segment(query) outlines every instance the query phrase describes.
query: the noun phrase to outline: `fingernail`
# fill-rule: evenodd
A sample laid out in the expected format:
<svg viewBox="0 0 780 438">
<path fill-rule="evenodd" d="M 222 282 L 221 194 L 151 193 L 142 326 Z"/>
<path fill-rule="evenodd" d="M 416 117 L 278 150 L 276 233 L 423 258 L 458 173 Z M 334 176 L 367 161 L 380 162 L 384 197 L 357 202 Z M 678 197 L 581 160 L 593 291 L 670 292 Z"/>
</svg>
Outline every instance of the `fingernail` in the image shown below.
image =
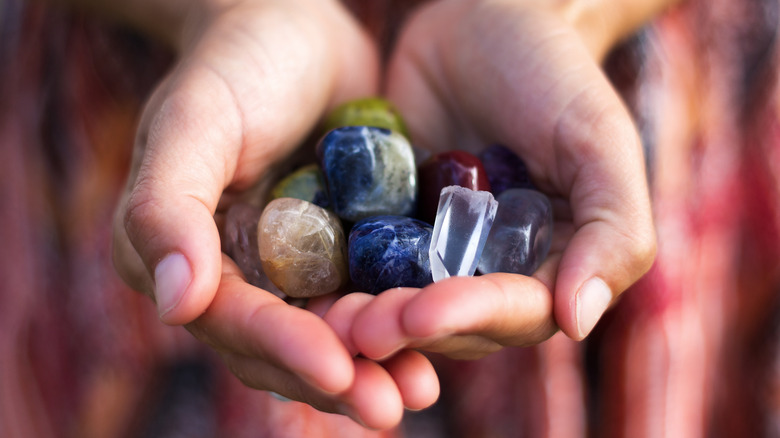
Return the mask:
<svg viewBox="0 0 780 438">
<path fill-rule="evenodd" d="M 161 318 L 178 305 L 181 300 L 191 281 L 191 269 L 187 260 L 181 253 L 172 253 L 159 262 L 155 269 L 155 296 L 157 303 L 158 313 Z"/>
<path fill-rule="evenodd" d="M 584 283 L 577 294 L 576 301 L 576 308 L 577 326 L 580 337 L 584 338 L 590 333 L 609 305 L 612 299 L 612 295 L 611 291 L 605 282 L 597 277 L 593 277 Z"/>
</svg>

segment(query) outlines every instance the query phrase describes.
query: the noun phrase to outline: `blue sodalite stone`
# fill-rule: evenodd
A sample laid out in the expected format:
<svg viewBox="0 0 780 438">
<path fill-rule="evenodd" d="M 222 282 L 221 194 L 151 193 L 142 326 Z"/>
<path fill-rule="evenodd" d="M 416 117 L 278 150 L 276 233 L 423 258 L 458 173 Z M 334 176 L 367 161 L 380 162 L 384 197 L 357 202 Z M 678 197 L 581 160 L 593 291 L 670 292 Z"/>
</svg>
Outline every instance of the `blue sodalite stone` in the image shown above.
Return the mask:
<svg viewBox="0 0 780 438">
<path fill-rule="evenodd" d="M 523 160 L 511 150 L 502 145 L 494 144 L 481 152 L 478 156 L 484 167 L 490 183 L 491 191 L 494 196 L 498 196 L 507 189 L 516 188 L 535 189 L 534 185 L 531 181 L 527 168 Z"/>
<path fill-rule="evenodd" d="M 317 146 L 317 153 L 320 159 L 332 207 L 338 216 L 347 221 L 355 222 L 364 218 L 381 215 L 412 215 L 415 209 L 417 194 L 417 175 L 413 150 L 404 136 L 396 132 L 381 128 L 361 126 L 348 126 L 332 130 L 321 139 Z"/>
<path fill-rule="evenodd" d="M 526 189 L 508 189 L 497 197 L 498 205 L 497 213 L 478 264 L 478 268 L 481 273 L 505 272 L 530 275 L 536 270 L 547 255 L 551 245 L 553 223 L 551 202 L 542 192 Z"/>
<path fill-rule="evenodd" d="M 375 294 L 394 287 L 423 287 L 433 282 L 428 253 L 433 229 L 431 225 L 416 219 L 400 216 L 378 216 L 361 220 L 354 225 L 350 233 L 348 241 L 349 269 L 351 279 L 357 287 L 367 292 Z"/>
</svg>

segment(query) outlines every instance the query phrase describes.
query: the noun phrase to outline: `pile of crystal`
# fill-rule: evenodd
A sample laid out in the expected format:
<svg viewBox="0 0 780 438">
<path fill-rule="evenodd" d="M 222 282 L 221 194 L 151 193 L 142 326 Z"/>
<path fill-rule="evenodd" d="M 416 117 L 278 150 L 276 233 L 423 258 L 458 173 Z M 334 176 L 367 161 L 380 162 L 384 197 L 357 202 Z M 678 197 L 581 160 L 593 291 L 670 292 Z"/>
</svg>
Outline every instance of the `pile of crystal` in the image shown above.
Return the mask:
<svg viewBox="0 0 780 438">
<path fill-rule="evenodd" d="M 282 179 L 270 193 L 272 201 L 262 210 L 244 210 L 242 215 L 228 213 L 225 250 L 237 263 L 251 283 L 259 286 L 271 284 L 289 297 L 310 297 L 338 291 L 362 291 L 376 294 L 394 287 L 421 287 L 444 278 L 494 272 L 533 273 L 549 251 L 552 226 L 552 212 L 547 197 L 533 188 L 523 161 L 508 148 L 494 144 L 476 156 L 462 150 L 431 155 L 418 165 L 402 119 L 390 103 L 382 99 L 370 98 L 346 103 L 332 112 L 325 122 L 324 133 L 316 145 L 316 162 L 304 165 Z M 246 243 L 254 237 L 256 246 Z"/>
</svg>

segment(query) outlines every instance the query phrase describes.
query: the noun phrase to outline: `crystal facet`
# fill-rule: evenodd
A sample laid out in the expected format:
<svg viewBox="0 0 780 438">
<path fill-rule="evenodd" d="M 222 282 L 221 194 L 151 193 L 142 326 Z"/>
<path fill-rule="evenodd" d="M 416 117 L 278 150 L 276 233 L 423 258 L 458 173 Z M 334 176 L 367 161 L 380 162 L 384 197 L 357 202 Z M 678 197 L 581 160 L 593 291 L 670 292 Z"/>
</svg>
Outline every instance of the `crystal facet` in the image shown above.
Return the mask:
<svg viewBox="0 0 780 438">
<path fill-rule="evenodd" d="M 362 220 L 354 225 L 349 236 L 349 263 L 350 277 L 358 288 L 375 294 L 394 287 L 423 287 L 432 282 L 432 278 L 428 251 L 430 246 L 433 227 L 426 223 L 412 218 L 401 216 L 377 216 Z"/>
<path fill-rule="evenodd" d="M 346 251 L 346 241 L 340 221 L 333 213 L 306 201 L 292 198 L 279 198 L 269 203 L 264 210 L 258 224 L 259 253 L 264 273 L 286 294 L 293 297 L 311 297 L 336 291 L 346 285 L 348 278 Z"/>
<path fill-rule="evenodd" d="M 433 280 L 438 281 L 451 276 L 473 276 L 495 217 L 498 204 L 490 192 L 473 190 L 458 186 L 449 186 L 442 189 L 429 252 Z"/>
<path fill-rule="evenodd" d="M 240 203 L 232 205 L 226 214 L 223 243 L 225 253 L 235 262 L 246 278 L 247 282 L 282 298 L 284 294 L 271 282 L 262 270 L 258 246 L 257 226 L 262 212 L 259 208 L 249 204 Z"/>
<path fill-rule="evenodd" d="M 495 272 L 505 272 L 529 275 L 535 271 L 547 255 L 551 244 L 553 223 L 551 202 L 545 195 L 538 191 L 525 189 L 508 189 L 496 198 L 499 204 L 497 213 L 478 266 L 480 272 L 484 274 Z"/>
<path fill-rule="evenodd" d="M 336 128 L 347 126 L 371 126 L 393 130 L 409 138 L 407 129 L 402 117 L 395 107 L 388 101 L 384 99 L 375 97 L 354 100 L 344 103 L 333 110 L 324 123 L 324 128 L 325 132 L 329 131 Z"/>
<path fill-rule="evenodd" d="M 520 188 L 533 189 L 535 188 L 530 179 L 527 168 L 523 160 L 511 150 L 504 146 L 498 144 L 494 144 L 481 152 L 479 156 L 487 173 L 493 195 L 498 196 L 504 191 L 511 188 Z"/>
<path fill-rule="evenodd" d="M 287 197 L 299 199 L 311 202 L 321 207 L 328 207 L 328 199 L 325 185 L 322 173 L 316 164 L 311 164 L 298 169 L 284 178 L 272 189 L 271 194 L 272 199 Z"/>
<path fill-rule="evenodd" d="M 417 193 L 417 174 L 412 148 L 403 136 L 390 130 L 374 127 L 356 126 L 338 128 L 331 131 L 321 139 L 317 146 L 317 152 L 320 159 L 327 186 L 331 205 L 338 216 L 348 221 L 355 222 L 364 218 L 380 215 L 411 215 L 415 209 Z"/>
<path fill-rule="evenodd" d="M 485 170 L 479 158 L 469 152 L 457 150 L 440 153 L 430 157 L 418 167 L 419 190 L 418 201 L 418 216 L 423 220 L 432 223 L 435 219 L 438 201 L 442 189 L 447 186 L 456 185 L 475 190 L 490 191 L 490 184 Z"/>
</svg>

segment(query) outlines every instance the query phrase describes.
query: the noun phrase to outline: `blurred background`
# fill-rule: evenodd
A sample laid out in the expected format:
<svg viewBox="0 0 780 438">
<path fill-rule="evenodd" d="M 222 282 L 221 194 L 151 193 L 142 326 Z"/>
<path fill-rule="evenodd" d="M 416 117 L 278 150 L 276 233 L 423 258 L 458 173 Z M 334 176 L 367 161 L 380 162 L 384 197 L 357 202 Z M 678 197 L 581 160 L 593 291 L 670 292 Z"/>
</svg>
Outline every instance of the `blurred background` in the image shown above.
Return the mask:
<svg viewBox="0 0 780 438">
<path fill-rule="evenodd" d="M 166 49 L 130 30 L 77 12 L 19 0 L 0 0 L 0 437 L 336 437 L 385 436 L 434 437 L 780 437 L 780 98 L 777 42 L 780 4 L 777 0 L 691 0 L 661 16 L 612 53 L 604 66 L 635 116 L 646 149 L 659 239 L 659 255 L 651 272 L 620 299 L 586 342 L 575 343 L 559 334 L 537 347 L 508 349 L 479 361 L 461 362 L 434 357 L 444 387 L 441 399 L 431 410 L 409 414 L 400 429 L 379 434 L 363 430 L 348 420 L 243 387 L 211 352 L 182 329 L 161 325 L 151 301 L 125 287 L 111 265 L 111 220 L 128 168 L 135 127 L 144 100 L 174 59 Z M 387 46 L 407 8 L 420 1 L 344 1 Z"/>
</svg>

